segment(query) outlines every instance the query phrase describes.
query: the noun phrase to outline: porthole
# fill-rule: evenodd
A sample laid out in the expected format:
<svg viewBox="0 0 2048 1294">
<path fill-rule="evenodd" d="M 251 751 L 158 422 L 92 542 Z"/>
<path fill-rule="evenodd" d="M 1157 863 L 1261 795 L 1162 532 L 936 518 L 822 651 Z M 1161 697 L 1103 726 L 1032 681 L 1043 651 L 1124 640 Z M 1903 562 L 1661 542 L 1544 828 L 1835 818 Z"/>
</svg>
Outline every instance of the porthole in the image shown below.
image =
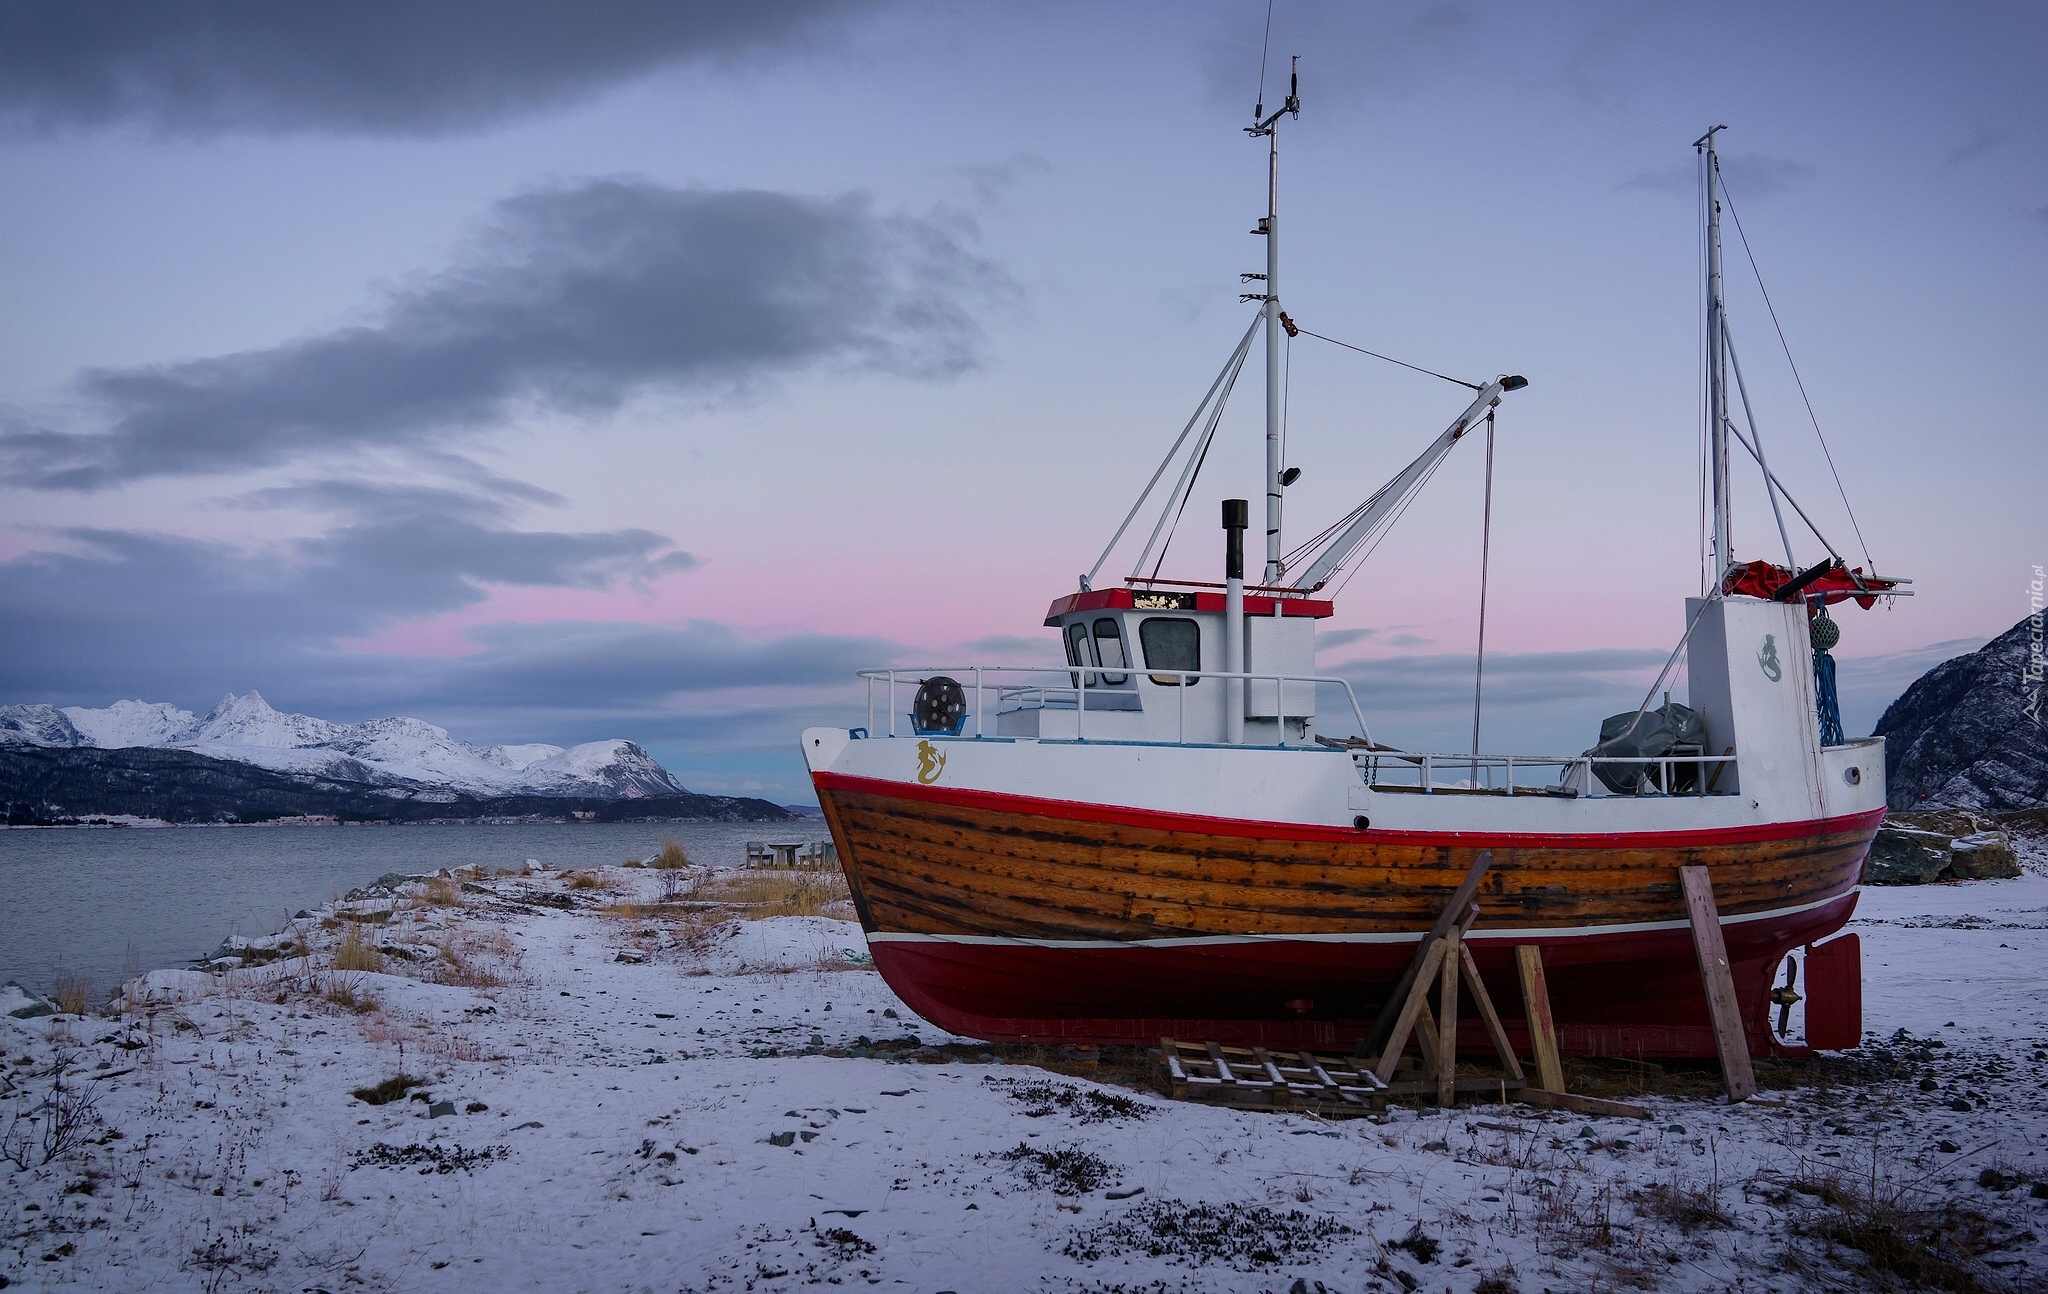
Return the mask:
<svg viewBox="0 0 2048 1294">
<path fill-rule="evenodd" d="M 1370 826 L 1370 819 L 1365 815 L 1359 815 L 1354 818 L 1354 825 L 1357 830 L 1367 830 Z"/>
<path fill-rule="evenodd" d="M 1861 777 L 1861 769 L 1856 766 L 1851 766 L 1845 769 L 1843 776 L 1846 782 L 1852 786 L 1860 785 Z"/>
</svg>

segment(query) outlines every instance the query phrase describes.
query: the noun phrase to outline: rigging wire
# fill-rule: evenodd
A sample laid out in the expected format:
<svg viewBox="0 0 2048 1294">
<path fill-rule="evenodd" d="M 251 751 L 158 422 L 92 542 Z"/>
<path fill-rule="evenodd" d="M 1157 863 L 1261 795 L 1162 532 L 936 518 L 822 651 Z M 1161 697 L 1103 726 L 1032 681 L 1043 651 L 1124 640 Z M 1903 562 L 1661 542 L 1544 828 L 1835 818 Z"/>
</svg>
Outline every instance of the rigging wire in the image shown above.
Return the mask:
<svg viewBox="0 0 2048 1294">
<path fill-rule="evenodd" d="M 1495 432 L 1493 411 L 1489 410 L 1487 420 L 1482 538 L 1482 569 L 1479 601 L 1475 677 L 1471 777 L 1476 784 L 1478 774 L 1477 759 L 1479 752 L 1488 579 L 1490 564 L 1490 535 Z"/>
<path fill-rule="evenodd" d="M 1265 31 L 1262 49 L 1259 84 L 1254 116 L 1255 120 L 1263 116 L 1263 88 L 1269 59 L 1271 26 L 1274 4 L 1274 0 L 1269 0 L 1265 24 Z"/>
<path fill-rule="evenodd" d="M 1159 466 L 1087 576 L 1087 584 L 1091 586 L 1111 554 L 1184 443 L 1227 380 L 1234 385 L 1234 368 L 1240 367 L 1262 320 L 1255 318 L 1222 370 L 1170 448 Z M 1139 566 L 1144 562 L 1141 555 Z"/>
<path fill-rule="evenodd" d="M 1398 508 L 1379 529 L 1369 546 L 1351 558 L 1351 568 L 1345 578 L 1329 596 L 1332 601 L 1341 594 L 1350 581 L 1365 565 L 1423 491 L 1437 470 L 1450 458 L 1446 455 L 1432 464 L 1417 481 Z"/>
<path fill-rule="evenodd" d="M 1470 383 L 1433 370 L 1319 334 L 1305 328 L 1298 328 L 1299 333 L 1363 354 L 1447 381 L 1474 391 L 1485 389 L 1483 384 Z"/>
<path fill-rule="evenodd" d="M 1876 566 L 1863 536 L 1814 410 L 1772 302 L 1761 276 L 1760 270 L 1731 197 L 1727 196 L 1727 204 L 1770 316 L 1826 460 L 1870 570 L 1875 572 Z M 1722 190 L 1726 196 L 1725 177 Z"/>
<path fill-rule="evenodd" d="M 1188 477 L 1186 490 L 1182 494 L 1179 508 L 1160 548 L 1159 555 L 1153 566 L 1151 578 L 1156 580 L 1172 542 L 1177 534 L 1178 524 L 1192 495 L 1193 485 L 1206 461 L 1206 457 L 1213 443 L 1213 437 L 1206 437 L 1201 444 L 1199 454 Z"/>
</svg>

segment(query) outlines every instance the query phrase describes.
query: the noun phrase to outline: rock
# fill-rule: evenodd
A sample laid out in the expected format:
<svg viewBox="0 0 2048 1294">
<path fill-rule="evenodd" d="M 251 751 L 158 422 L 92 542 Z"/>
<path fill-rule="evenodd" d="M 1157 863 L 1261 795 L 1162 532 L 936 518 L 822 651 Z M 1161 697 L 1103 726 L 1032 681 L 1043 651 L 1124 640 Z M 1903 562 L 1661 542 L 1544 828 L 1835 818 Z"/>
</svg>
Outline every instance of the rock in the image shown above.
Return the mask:
<svg viewBox="0 0 2048 1294">
<path fill-rule="evenodd" d="M 55 1010 L 53 1003 L 16 982 L 10 981 L 0 988 L 0 1012 L 12 1018 L 25 1019 L 53 1014 Z"/>
<path fill-rule="evenodd" d="M 2028 617 L 1975 653 L 1947 661 L 1924 675 L 1887 709 L 1874 734 L 1886 738 L 1887 795 L 1892 808 L 1906 810 L 1946 806 L 2007 813 L 2048 804 L 2048 726 L 2040 721 L 2043 684 L 2038 674 L 2029 675 L 2034 623 Z"/>
<path fill-rule="evenodd" d="M 796 1139 L 796 1134 L 795 1130 L 776 1132 L 765 1139 L 769 1145 L 780 1147 L 789 1147 L 793 1145 Z"/>
<path fill-rule="evenodd" d="M 428 1110 L 429 1119 L 450 1116 L 457 1114 L 457 1108 L 454 1101 L 449 1100 L 430 1103 Z"/>
<path fill-rule="evenodd" d="M 1993 830 L 1956 838 L 1952 844 L 1953 859 L 1949 871 L 1955 878 L 1967 880 L 2017 878 L 2021 872 L 2013 850 L 2003 834 Z"/>
<path fill-rule="evenodd" d="M 1879 828 L 1864 866 L 1863 883 L 1877 885 L 1913 885 L 1930 883 L 1950 867 L 1953 859 L 1951 838 L 1938 833 L 1887 823 Z"/>
</svg>

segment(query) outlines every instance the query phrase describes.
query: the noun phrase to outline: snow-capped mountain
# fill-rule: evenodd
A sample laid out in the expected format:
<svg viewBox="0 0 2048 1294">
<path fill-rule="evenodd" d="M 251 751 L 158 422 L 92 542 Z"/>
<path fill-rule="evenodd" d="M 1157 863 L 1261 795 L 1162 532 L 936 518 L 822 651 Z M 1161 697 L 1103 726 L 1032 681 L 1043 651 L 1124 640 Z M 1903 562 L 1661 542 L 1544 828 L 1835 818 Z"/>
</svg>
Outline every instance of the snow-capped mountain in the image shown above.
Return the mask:
<svg viewBox="0 0 2048 1294">
<path fill-rule="evenodd" d="M 527 795 L 636 797 L 684 793 L 684 788 L 635 742 L 616 739 L 586 743 L 567 749 L 545 744 L 481 747 L 453 739 L 445 729 L 412 718 L 396 717 L 346 724 L 276 711 L 255 690 L 240 696 L 230 694 L 203 717 L 169 704 L 124 700 L 102 709 L 32 705 L 0 706 L 0 745 L 118 749 L 143 747 L 179 749 L 285 772 L 382 785 L 423 785 L 490 796 Z"/>
</svg>

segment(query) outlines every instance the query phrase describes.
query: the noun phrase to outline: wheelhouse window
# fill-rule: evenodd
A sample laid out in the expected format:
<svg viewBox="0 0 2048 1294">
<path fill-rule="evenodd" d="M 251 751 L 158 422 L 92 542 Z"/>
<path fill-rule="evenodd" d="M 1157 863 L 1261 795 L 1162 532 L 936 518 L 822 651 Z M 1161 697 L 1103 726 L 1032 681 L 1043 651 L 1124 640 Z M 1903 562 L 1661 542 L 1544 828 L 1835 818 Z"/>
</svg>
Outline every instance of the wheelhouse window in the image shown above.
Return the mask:
<svg viewBox="0 0 2048 1294">
<path fill-rule="evenodd" d="M 1084 622 L 1076 621 L 1068 624 L 1063 632 L 1068 663 L 1073 666 L 1088 666 L 1096 663 L 1087 626 Z M 1077 673 L 1071 676 L 1075 687 L 1081 687 L 1082 674 Z M 1092 686 L 1095 680 L 1091 674 L 1089 681 Z"/>
<path fill-rule="evenodd" d="M 1128 682 L 1128 673 L 1107 671 L 1127 664 L 1118 622 L 1115 618 L 1103 617 L 1094 620 L 1092 628 L 1097 659 L 1105 669 L 1100 681 L 1108 685 L 1119 686 Z"/>
<path fill-rule="evenodd" d="M 1140 622 L 1139 634 L 1145 665 L 1150 670 L 1199 671 L 1201 667 L 1199 624 L 1193 619 L 1174 617 L 1148 617 Z M 1181 676 L 1173 673 L 1152 673 L 1149 677 L 1153 683 L 1165 686 L 1181 685 Z M 1188 679 L 1187 685 L 1199 684 L 1200 679 Z"/>
</svg>

